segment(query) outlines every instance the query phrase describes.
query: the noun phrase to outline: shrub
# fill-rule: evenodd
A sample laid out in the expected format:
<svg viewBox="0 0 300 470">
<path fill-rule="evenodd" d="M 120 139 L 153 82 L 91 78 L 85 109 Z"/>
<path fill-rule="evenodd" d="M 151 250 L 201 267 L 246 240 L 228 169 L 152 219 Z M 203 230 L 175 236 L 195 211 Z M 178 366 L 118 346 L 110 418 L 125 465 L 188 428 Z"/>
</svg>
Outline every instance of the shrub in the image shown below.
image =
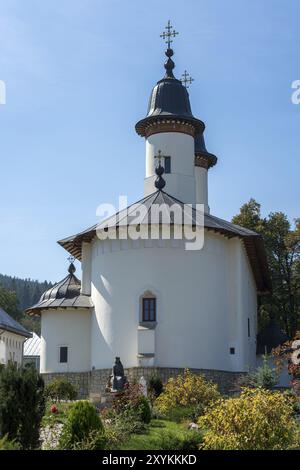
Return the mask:
<svg viewBox="0 0 300 470">
<path fill-rule="evenodd" d="M 172 408 L 170 408 L 167 412 L 160 416 L 158 414 L 158 418 L 166 419 L 173 422 L 180 423 L 183 421 L 191 420 L 195 421 L 195 415 L 197 419 L 202 413 L 202 405 L 200 405 L 201 412 L 197 413 L 196 414 L 197 407 L 198 409 L 197 405 L 191 405 L 183 407 L 181 406 L 176 406 Z"/>
<path fill-rule="evenodd" d="M 245 375 L 240 376 L 235 382 L 234 391 L 240 393 L 243 388 L 264 388 L 270 390 L 277 384 L 278 380 L 278 371 L 270 366 L 268 360 L 269 355 L 263 355 L 263 364 L 255 370 Z"/>
<path fill-rule="evenodd" d="M 40 424 L 45 411 L 44 388 L 44 382 L 35 369 L 31 367 L 17 367 L 14 363 L 10 363 L 0 370 L 0 438 L 6 435 L 9 442 L 14 440 L 19 443 L 22 449 L 36 449 L 39 445 L 39 436 Z"/>
<path fill-rule="evenodd" d="M 191 451 L 198 450 L 200 445 L 203 441 L 203 437 L 202 433 L 196 430 L 188 431 L 180 435 L 174 432 L 170 431 L 163 434 L 159 442 L 159 446 L 161 450 L 182 450 Z"/>
<path fill-rule="evenodd" d="M 106 449 L 111 450 L 116 450 L 129 439 L 132 434 L 139 434 L 144 433 L 146 429 L 146 425 L 140 421 L 136 420 L 134 415 L 132 419 L 129 414 L 127 415 L 115 415 L 107 421 L 110 421 L 105 424 Z"/>
<path fill-rule="evenodd" d="M 178 407 L 197 407 L 199 414 L 203 413 L 206 406 L 210 403 L 220 398 L 220 393 L 218 392 L 217 385 L 207 381 L 200 375 L 193 374 L 187 369 L 184 374 L 168 380 L 163 393 L 156 400 L 155 405 L 158 411 L 163 414 L 167 414 L 171 409 Z"/>
<path fill-rule="evenodd" d="M 20 450 L 20 445 L 15 441 L 9 441 L 7 435 L 4 436 L 4 437 L 0 439 L 0 451 L 3 450 Z"/>
<path fill-rule="evenodd" d="M 273 392 L 262 388 L 260 389 L 244 389 L 239 397 L 228 399 L 221 399 L 213 405 L 210 405 L 204 416 L 199 418 L 199 424 L 208 430 L 204 437 L 203 449 L 216 450 L 276 450 L 294 448 L 299 445 L 299 433 L 296 422 L 292 415 L 293 411 L 291 402 L 285 395 L 278 392 Z"/>
<path fill-rule="evenodd" d="M 85 444 L 89 448 L 102 449 L 105 441 L 104 436 L 104 429 L 99 415 L 94 405 L 87 401 L 78 401 L 71 406 L 68 413 L 66 421 L 63 427 L 59 443 L 59 447 L 62 449 L 83 449 Z"/>
<path fill-rule="evenodd" d="M 264 354 L 263 358 L 263 362 L 262 366 L 258 367 L 254 372 L 250 374 L 250 382 L 254 388 L 261 387 L 267 389 L 271 389 L 275 386 L 278 381 L 278 375 L 275 369 L 271 368 L 268 362 L 268 356 Z"/>
<path fill-rule="evenodd" d="M 151 415 L 151 410 L 148 399 L 143 395 L 142 394 L 139 398 L 137 405 L 137 413 L 141 421 L 146 424 L 149 424 L 151 420 L 152 414 Z"/>
<path fill-rule="evenodd" d="M 157 398 L 163 391 L 163 383 L 161 377 L 158 375 L 152 375 L 149 380 L 148 388 L 149 392 L 149 394 L 155 398 Z"/>
<path fill-rule="evenodd" d="M 130 384 L 125 390 L 115 397 L 113 404 L 113 409 L 115 413 L 121 416 L 126 419 L 126 417 L 131 419 L 140 421 L 146 424 L 150 423 L 151 417 L 151 410 L 149 402 L 147 398 L 141 393 L 141 389 L 139 384 Z"/>
<path fill-rule="evenodd" d="M 69 400 L 76 400 L 77 396 L 77 391 L 75 387 L 68 380 L 64 378 L 57 378 L 46 385 L 45 389 L 45 393 L 46 397 L 54 401 Z"/>
<path fill-rule="evenodd" d="M 107 445 L 107 439 L 105 433 L 102 431 L 91 431 L 83 440 L 75 443 L 74 444 L 72 448 L 74 450 L 103 450 Z"/>
</svg>

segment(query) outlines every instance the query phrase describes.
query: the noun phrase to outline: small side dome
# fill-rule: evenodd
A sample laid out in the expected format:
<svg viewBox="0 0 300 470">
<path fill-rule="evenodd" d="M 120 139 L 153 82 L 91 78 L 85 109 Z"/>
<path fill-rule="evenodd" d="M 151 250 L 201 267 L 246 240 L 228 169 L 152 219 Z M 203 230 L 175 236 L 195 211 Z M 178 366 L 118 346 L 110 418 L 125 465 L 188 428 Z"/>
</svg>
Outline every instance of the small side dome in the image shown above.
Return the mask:
<svg viewBox="0 0 300 470">
<path fill-rule="evenodd" d="M 43 293 L 39 301 L 33 306 L 27 309 L 25 312 L 30 315 L 37 315 L 43 310 L 62 308 L 89 308 L 94 307 L 90 297 L 83 294 L 81 294 L 81 282 L 75 275 L 76 268 L 72 262 L 68 269 L 69 274 L 61 281 Z"/>
<path fill-rule="evenodd" d="M 204 138 L 203 132 L 199 133 L 195 136 L 195 165 L 198 166 L 208 169 L 214 166 L 217 162 L 217 157 L 207 151 Z"/>
<path fill-rule="evenodd" d="M 67 299 L 71 299 L 78 296 L 80 294 L 81 284 L 80 280 L 75 276 L 72 267 L 70 270 L 71 264 L 69 268 L 69 273 L 64 279 L 48 290 L 41 296 L 40 301 L 41 302 L 48 300 Z"/>
</svg>

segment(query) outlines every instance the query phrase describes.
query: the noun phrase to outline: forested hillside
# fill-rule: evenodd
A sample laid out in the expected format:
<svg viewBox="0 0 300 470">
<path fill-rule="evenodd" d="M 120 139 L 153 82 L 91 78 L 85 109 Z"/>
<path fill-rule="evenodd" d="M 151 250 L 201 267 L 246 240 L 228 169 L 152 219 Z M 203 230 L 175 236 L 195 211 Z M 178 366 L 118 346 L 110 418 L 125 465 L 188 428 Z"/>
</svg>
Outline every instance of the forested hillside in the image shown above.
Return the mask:
<svg viewBox="0 0 300 470">
<path fill-rule="evenodd" d="M 53 285 L 47 281 L 41 282 L 35 280 L 18 278 L 0 274 L 0 305 L 4 310 L 21 323 L 28 329 L 31 331 L 40 332 L 40 321 L 39 317 L 31 318 L 25 315 L 24 314 L 24 310 L 28 307 L 33 305 L 38 301 L 42 294 Z"/>
</svg>

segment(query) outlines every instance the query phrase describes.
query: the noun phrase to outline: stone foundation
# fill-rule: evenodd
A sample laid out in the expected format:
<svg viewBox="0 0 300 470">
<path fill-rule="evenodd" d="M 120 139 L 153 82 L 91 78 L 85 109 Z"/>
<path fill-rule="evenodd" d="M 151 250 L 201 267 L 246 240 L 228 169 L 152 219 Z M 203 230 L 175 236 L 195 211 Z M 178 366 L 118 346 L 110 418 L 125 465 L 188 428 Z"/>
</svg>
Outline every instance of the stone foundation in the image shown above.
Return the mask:
<svg viewBox="0 0 300 470">
<path fill-rule="evenodd" d="M 101 397 L 105 396 L 105 389 L 112 369 L 103 369 L 99 370 L 93 370 L 89 372 L 50 373 L 42 374 L 46 384 L 57 378 L 64 377 L 78 389 L 78 399 L 88 398 L 92 398 L 96 401 L 101 401 Z M 229 394 L 233 392 L 233 388 L 236 381 L 240 377 L 247 374 L 244 372 L 234 372 L 214 370 L 194 369 L 190 369 L 192 373 L 201 374 L 208 380 L 215 382 L 222 394 Z M 125 369 L 125 374 L 130 382 L 137 382 L 142 375 L 148 381 L 152 375 L 159 375 L 165 384 L 169 378 L 182 374 L 184 370 L 183 368 L 140 367 Z"/>
<path fill-rule="evenodd" d="M 78 392 L 78 398 L 80 399 L 87 398 L 90 393 L 90 372 L 68 372 L 64 373 L 47 373 L 41 374 L 43 378 L 46 385 L 52 381 L 57 378 L 66 378 L 69 382 L 75 386 Z"/>
</svg>

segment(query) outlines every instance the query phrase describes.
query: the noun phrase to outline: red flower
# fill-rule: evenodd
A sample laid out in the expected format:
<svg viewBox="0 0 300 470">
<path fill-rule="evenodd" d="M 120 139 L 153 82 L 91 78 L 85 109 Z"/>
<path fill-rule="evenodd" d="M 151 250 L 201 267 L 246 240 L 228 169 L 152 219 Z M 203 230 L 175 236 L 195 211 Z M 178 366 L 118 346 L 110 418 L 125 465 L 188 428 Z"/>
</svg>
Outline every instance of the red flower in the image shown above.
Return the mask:
<svg viewBox="0 0 300 470">
<path fill-rule="evenodd" d="M 52 405 L 50 410 L 52 411 L 50 412 L 54 414 L 58 412 L 58 410 L 56 406 L 54 405 Z"/>
</svg>

